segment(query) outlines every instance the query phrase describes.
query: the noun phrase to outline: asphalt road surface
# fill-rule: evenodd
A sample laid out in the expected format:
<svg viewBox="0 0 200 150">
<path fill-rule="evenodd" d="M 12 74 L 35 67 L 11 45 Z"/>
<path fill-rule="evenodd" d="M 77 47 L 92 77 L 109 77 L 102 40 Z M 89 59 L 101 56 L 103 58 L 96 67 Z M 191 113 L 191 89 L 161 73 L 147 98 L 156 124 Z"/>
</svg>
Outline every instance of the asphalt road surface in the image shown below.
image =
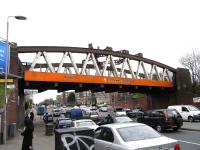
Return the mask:
<svg viewBox="0 0 200 150">
<path fill-rule="evenodd" d="M 162 134 L 166 136 L 180 141 L 181 150 L 200 150 L 200 132 L 198 131 L 181 130 L 180 130 L 176 132 L 172 131 L 167 131 Z"/>
</svg>

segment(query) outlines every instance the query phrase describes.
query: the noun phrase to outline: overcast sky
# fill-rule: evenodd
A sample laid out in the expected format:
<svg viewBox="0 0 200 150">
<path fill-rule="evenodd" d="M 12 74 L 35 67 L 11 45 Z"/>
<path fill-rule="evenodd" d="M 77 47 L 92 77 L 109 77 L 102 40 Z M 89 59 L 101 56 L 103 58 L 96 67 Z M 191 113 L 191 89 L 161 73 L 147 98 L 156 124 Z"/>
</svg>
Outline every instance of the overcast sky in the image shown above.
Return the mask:
<svg viewBox="0 0 200 150">
<path fill-rule="evenodd" d="M 179 63 L 179 59 L 187 53 L 191 53 L 193 49 L 198 50 L 200 46 L 200 0 L 70 0 L 72 1 L 64 0 L 2 0 L 0 4 L 1 5 L 0 14 L 0 37 L 6 38 L 6 24 L 8 16 L 22 15 L 28 18 L 26 21 L 19 21 L 12 18 L 9 21 L 10 25 L 9 30 L 9 42 L 15 42 L 20 46 L 65 46 L 88 47 L 88 43 L 93 43 L 94 47 L 100 46 L 103 50 L 106 46 L 111 46 L 115 50 L 128 49 L 132 55 L 139 52 L 143 53 L 144 57 L 160 62 L 175 68 L 182 67 Z M 48 98 L 47 94 L 45 94 L 44 98 Z"/>
</svg>

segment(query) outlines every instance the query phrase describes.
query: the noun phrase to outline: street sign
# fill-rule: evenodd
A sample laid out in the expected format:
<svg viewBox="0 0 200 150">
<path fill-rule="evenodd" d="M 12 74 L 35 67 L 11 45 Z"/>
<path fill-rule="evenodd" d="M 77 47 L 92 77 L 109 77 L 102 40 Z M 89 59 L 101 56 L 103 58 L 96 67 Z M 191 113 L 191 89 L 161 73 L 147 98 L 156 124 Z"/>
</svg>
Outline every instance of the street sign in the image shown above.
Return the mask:
<svg viewBox="0 0 200 150">
<path fill-rule="evenodd" d="M 7 50 L 6 52 L 7 48 L 7 44 L 5 42 L 1 41 L 0 42 L 0 73 L 5 73 L 6 71 L 6 67 L 7 57 L 6 53 L 7 55 Z"/>
<path fill-rule="evenodd" d="M 5 80 L 6 79 L 0 79 L 0 83 L 5 83 L 7 80 L 7 83 L 13 83 L 13 79 L 9 79 Z"/>
</svg>

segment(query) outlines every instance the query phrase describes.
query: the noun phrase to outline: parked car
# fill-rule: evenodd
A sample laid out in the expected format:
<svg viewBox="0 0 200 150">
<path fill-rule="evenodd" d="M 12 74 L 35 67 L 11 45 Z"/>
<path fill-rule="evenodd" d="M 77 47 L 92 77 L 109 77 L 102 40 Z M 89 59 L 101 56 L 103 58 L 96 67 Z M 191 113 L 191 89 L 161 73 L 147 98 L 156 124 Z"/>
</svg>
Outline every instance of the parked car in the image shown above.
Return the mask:
<svg viewBox="0 0 200 150">
<path fill-rule="evenodd" d="M 137 118 L 137 120 L 138 122 L 146 124 L 154 128 L 159 132 L 163 132 L 161 131 L 168 129 L 174 129 L 172 130 L 177 131 L 183 124 L 183 120 L 180 114 L 174 109 L 159 109 L 155 110 L 151 110 L 144 113 L 145 114 Z"/>
<path fill-rule="evenodd" d="M 89 119 L 90 119 L 94 121 L 98 121 L 99 119 L 99 114 L 95 111 L 91 111 L 89 114 Z"/>
<path fill-rule="evenodd" d="M 53 109 L 53 115 L 56 116 L 60 116 L 61 112 L 60 109 Z"/>
<path fill-rule="evenodd" d="M 78 119 L 83 118 L 83 114 L 81 109 L 79 108 L 74 108 L 70 110 L 67 110 L 65 116 L 72 119 Z"/>
<path fill-rule="evenodd" d="M 175 109 L 179 112 L 183 119 L 183 120 L 192 122 L 196 120 L 199 120 L 200 122 L 200 111 L 197 107 L 190 105 L 175 105 L 171 106 L 168 106 L 169 109 Z"/>
<path fill-rule="evenodd" d="M 98 125 L 101 125 L 113 123 L 129 123 L 134 121 L 127 116 L 113 116 L 109 115 L 104 119 L 106 120 L 100 120 L 102 121 L 98 122 Z"/>
<path fill-rule="evenodd" d="M 48 112 L 46 113 L 45 113 L 43 117 L 43 121 L 46 123 L 51 122 L 53 122 L 53 114 L 52 114 Z"/>
<path fill-rule="evenodd" d="M 132 110 L 126 112 L 126 113 L 128 117 L 132 118 L 136 118 L 143 115 L 145 113 L 139 109 L 134 109 Z"/>
<path fill-rule="evenodd" d="M 87 127 L 92 129 L 96 129 L 98 126 L 95 122 L 90 119 L 82 119 L 78 120 L 74 120 L 73 122 L 73 126 L 77 128 L 80 127 Z"/>
<path fill-rule="evenodd" d="M 99 111 L 102 112 L 107 112 L 108 111 L 108 107 L 107 106 L 103 106 L 99 108 Z"/>
<path fill-rule="evenodd" d="M 123 108 L 115 108 L 114 111 L 116 116 L 119 116 L 126 115 L 126 110 L 125 112 Z"/>
<path fill-rule="evenodd" d="M 177 140 L 172 139 L 161 135 L 150 127 L 144 124 L 138 123 L 122 123 L 120 124 L 111 124 L 103 125 L 99 127 L 95 130 L 95 150 L 104 150 L 108 149 L 115 150 L 134 150 L 138 149 L 147 150 L 173 150 L 180 150 L 180 146 Z"/>
<path fill-rule="evenodd" d="M 73 126 L 73 123 L 71 119 L 70 118 L 66 118 L 60 117 L 62 118 L 58 118 L 56 121 L 55 125 L 55 129 L 68 128 Z"/>
</svg>

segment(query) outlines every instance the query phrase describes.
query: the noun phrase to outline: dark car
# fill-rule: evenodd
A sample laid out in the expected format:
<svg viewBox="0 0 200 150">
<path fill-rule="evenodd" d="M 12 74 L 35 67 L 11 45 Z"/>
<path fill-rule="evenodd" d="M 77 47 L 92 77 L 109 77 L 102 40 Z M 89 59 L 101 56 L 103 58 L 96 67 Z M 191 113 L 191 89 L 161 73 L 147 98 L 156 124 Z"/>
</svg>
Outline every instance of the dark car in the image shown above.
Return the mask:
<svg viewBox="0 0 200 150">
<path fill-rule="evenodd" d="M 47 112 L 47 113 L 44 114 L 43 119 L 45 123 L 52 122 L 53 122 L 53 114 Z"/>
<path fill-rule="evenodd" d="M 127 116 L 113 116 L 109 115 L 103 120 L 102 120 L 97 124 L 100 125 L 101 125 L 113 123 L 125 123 L 132 122 L 134 121 Z"/>
<path fill-rule="evenodd" d="M 56 121 L 55 125 L 55 129 L 68 128 L 73 126 L 73 121 L 69 118 L 58 118 Z"/>
<path fill-rule="evenodd" d="M 155 110 L 151 110 L 144 113 L 145 114 L 137 118 L 137 120 L 138 122 L 146 124 L 152 127 L 158 131 L 158 132 L 162 132 L 163 130 L 170 129 L 174 129 L 172 130 L 177 131 L 183 124 L 183 120 L 180 114 L 174 109 L 159 109 Z"/>
<path fill-rule="evenodd" d="M 128 117 L 132 118 L 136 118 L 141 116 L 145 113 L 139 109 L 134 109 L 132 110 L 126 112 L 126 113 Z"/>
</svg>

